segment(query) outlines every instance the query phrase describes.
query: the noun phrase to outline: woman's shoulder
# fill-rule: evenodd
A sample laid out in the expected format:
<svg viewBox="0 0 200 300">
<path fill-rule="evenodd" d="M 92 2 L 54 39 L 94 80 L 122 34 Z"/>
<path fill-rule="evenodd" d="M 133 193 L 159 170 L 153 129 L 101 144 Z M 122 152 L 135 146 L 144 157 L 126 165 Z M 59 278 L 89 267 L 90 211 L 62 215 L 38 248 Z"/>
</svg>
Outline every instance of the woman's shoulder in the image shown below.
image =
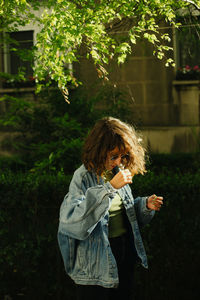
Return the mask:
<svg viewBox="0 0 200 300">
<path fill-rule="evenodd" d="M 83 163 L 82 165 L 81 165 L 75 170 L 74 174 L 79 173 L 86 172 L 87 170 L 84 165 Z"/>
<path fill-rule="evenodd" d="M 75 170 L 73 175 L 72 178 L 71 182 L 76 181 L 82 181 L 85 176 L 87 173 L 88 172 L 84 165 L 82 165 Z"/>
<path fill-rule="evenodd" d="M 91 183 L 95 181 L 95 174 L 92 174 L 94 173 L 88 171 L 83 164 L 74 172 L 74 174 L 72 180 L 72 184 L 74 183 L 78 185 L 78 186 L 82 186 L 82 184 L 90 186 L 90 185 L 94 185 Z"/>
</svg>

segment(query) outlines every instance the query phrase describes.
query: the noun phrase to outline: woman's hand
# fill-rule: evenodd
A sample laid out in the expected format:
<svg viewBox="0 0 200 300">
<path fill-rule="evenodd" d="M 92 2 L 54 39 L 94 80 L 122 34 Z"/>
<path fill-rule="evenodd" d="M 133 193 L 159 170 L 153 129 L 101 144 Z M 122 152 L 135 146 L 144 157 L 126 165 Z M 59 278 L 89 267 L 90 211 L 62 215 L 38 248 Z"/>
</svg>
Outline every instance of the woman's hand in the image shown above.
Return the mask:
<svg viewBox="0 0 200 300">
<path fill-rule="evenodd" d="M 147 208 L 152 210 L 156 210 L 159 211 L 163 203 L 163 197 L 159 196 L 156 196 L 155 193 L 153 196 L 152 194 L 149 198 L 148 196 L 147 203 Z"/>
<path fill-rule="evenodd" d="M 110 183 L 115 189 L 119 189 L 127 184 L 133 183 L 132 182 L 132 177 L 131 172 L 127 169 L 123 169 L 125 170 L 120 170 L 112 179 L 110 182 Z"/>
</svg>

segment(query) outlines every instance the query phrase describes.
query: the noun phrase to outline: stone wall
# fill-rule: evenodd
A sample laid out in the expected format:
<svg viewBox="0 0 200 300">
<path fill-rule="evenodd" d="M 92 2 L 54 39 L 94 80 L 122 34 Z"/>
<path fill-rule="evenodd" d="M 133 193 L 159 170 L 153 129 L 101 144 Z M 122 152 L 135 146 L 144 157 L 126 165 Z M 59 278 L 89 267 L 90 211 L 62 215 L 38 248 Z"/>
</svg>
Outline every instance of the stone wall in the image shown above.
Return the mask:
<svg viewBox="0 0 200 300">
<path fill-rule="evenodd" d="M 193 152 L 199 150 L 199 101 L 200 97 L 199 82 L 190 88 L 183 85 L 181 90 L 179 82 L 175 81 L 175 69 L 171 67 L 165 67 L 164 62 L 159 60 L 152 55 L 152 49 L 145 43 L 141 41 L 133 51 L 132 55 L 128 58 L 125 64 L 118 66 L 114 63 L 109 66 L 110 76 L 110 84 L 114 84 L 118 88 L 125 91 L 125 96 L 128 100 L 128 108 L 132 116 L 132 123 L 143 132 L 145 146 L 153 152 L 165 153 L 178 152 Z M 76 66 L 76 73 L 85 88 L 90 95 L 94 95 L 102 84 L 97 78 L 97 74 L 92 62 L 82 58 L 80 63 Z"/>
</svg>

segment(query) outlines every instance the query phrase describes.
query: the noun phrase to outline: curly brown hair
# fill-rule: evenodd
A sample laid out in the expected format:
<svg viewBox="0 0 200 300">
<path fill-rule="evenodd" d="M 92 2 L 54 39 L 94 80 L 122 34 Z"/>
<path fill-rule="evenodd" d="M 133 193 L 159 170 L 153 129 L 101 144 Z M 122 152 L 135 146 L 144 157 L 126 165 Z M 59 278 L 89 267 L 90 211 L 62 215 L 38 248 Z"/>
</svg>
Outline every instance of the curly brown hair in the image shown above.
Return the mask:
<svg viewBox="0 0 200 300">
<path fill-rule="evenodd" d="M 145 150 L 140 143 L 139 137 L 132 125 L 122 122 L 121 120 L 111 117 L 105 117 L 97 121 L 93 128 L 90 132 L 85 141 L 83 149 L 82 160 L 86 168 L 90 171 L 94 171 L 97 175 L 101 175 L 105 169 L 105 165 L 108 153 L 117 147 L 121 153 L 127 153 L 129 154 L 126 159 L 122 162 L 125 168 L 128 168 L 133 175 L 139 173 L 143 174 L 146 172 L 145 165 Z"/>
</svg>

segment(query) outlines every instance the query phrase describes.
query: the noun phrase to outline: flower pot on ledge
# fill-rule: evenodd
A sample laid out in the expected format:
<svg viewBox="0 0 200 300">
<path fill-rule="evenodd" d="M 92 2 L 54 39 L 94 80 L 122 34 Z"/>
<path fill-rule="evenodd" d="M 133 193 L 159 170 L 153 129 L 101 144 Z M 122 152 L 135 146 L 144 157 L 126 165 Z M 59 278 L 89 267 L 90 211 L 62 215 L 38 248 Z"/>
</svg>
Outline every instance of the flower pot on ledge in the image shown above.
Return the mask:
<svg viewBox="0 0 200 300">
<path fill-rule="evenodd" d="M 200 100 L 200 80 L 174 80 L 173 83 L 174 105 L 175 103 L 178 107 L 179 117 L 179 125 L 199 125 L 200 118 L 199 114 L 200 106 L 199 102 Z"/>
</svg>

